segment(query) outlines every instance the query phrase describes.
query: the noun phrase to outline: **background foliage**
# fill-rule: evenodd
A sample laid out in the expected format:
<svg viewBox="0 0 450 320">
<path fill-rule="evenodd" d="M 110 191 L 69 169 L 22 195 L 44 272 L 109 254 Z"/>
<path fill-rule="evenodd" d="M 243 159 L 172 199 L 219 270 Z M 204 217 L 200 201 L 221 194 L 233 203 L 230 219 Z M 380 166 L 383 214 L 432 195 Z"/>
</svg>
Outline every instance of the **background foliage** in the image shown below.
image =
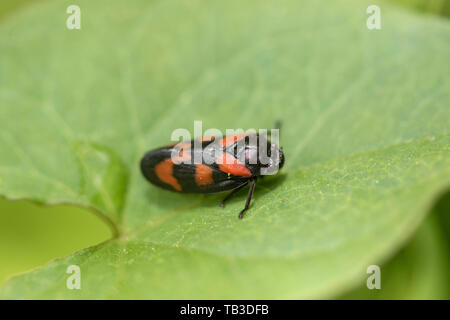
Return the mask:
<svg viewBox="0 0 450 320">
<path fill-rule="evenodd" d="M 439 19 L 419 17 L 387 5 L 383 34 L 368 34 L 364 27 L 366 2 L 339 3 L 326 12 L 309 2 L 299 7 L 287 2 L 293 11 L 306 13 L 302 21 L 269 3 L 248 5 L 238 16 L 233 1 L 226 5 L 193 2 L 188 6 L 157 2 L 149 6 L 139 1 L 132 10 L 116 5 L 106 11 L 103 2 L 79 4 L 96 15 L 84 18 L 82 34 L 70 33 L 63 29 L 65 16 L 50 22 L 45 17 L 58 17 L 68 3 L 40 2 L 2 23 L 2 70 L 0 102 L 9 105 L 0 112 L 5 129 L 0 140 L 3 153 L 0 192 L 10 198 L 27 198 L 46 203 L 72 202 L 102 211 L 121 238 L 78 253 L 8 282 L 2 291 L 3 297 L 145 297 L 334 297 L 364 282 L 366 264 L 383 262 L 395 253 L 415 230 L 438 195 L 448 184 L 448 72 L 444 68 L 449 49 L 441 40 L 448 38 L 448 23 Z M 224 210 L 217 208 L 218 197 L 178 196 L 150 188 L 141 179 L 135 162 L 143 151 L 166 140 L 172 128 L 190 125 L 193 119 L 203 119 L 208 126 L 231 127 L 269 126 L 276 116 L 284 120 L 283 143 L 289 161 L 284 175 L 261 184 L 250 215 L 243 224 L 234 217 L 242 203 L 243 195 Z M 354 293 L 357 297 L 444 297 L 449 293 L 444 280 L 448 253 L 445 218 L 437 214 L 425 223 L 409 246 L 386 266 L 387 289 L 375 294 L 362 289 Z M 104 225 L 89 215 L 80 242 L 48 251 L 57 257 L 109 237 Z M 71 263 L 80 264 L 87 274 L 83 281 L 91 286 L 79 293 L 64 290 L 64 268 Z M 21 256 L 19 242 L 4 232 L 5 260 Z M 3 215 L 5 231 L 19 219 L 30 221 L 30 209 L 25 208 L 25 216 Z M 45 214 L 39 213 L 44 221 L 35 227 L 44 234 Z M 245 105 L 243 116 L 237 120 L 229 110 L 240 112 Z M 429 13 L 442 13 L 441 7 L 435 3 Z M 69 208 L 57 210 L 69 219 Z M 10 118 L 20 119 L 20 123 L 5 123 Z M 31 32 L 25 21 L 37 27 Z M 131 24 L 144 11 L 147 15 Z M 61 233 L 62 223 L 53 222 Z M 269 271 L 277 275 L 272 279 L 267 277 Z M 434 210 L 442 213 L 443 204 Z"/>
</svg>

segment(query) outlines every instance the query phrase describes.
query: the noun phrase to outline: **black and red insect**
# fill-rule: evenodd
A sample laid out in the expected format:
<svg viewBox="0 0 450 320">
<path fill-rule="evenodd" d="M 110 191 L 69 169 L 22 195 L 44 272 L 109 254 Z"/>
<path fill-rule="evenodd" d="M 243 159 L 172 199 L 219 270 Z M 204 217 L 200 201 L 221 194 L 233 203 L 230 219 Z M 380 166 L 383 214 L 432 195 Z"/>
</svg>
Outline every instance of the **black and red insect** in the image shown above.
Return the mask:
<svg viewBox="0 0 450 320">
<path fill-rule="evenodd" d="M 146 179 L 156 186 L 172 191 L 186 193 L 217 193 L 232 190 L 221 202 L 222 207 L 229 198 L 251 182 L 245 206 L 239 213 L 239 218 L 242 218 L 244 213 L 249 207 L 257 179 L 268 172 L 274 173 L 284 165 L 284 156 L 282 150 L 276 144 L 272 144 L 266 136 L 255 133 L 244 133 L 222 137 L 202 137 L 196 140 L 170 145 L 147 152 L 141 160 L 141 170 Z M 261 162 L 261 147 L 265 150 L 266 160 Z M 208 157 L 213 161 L 204 161 Z"/>
</svg>

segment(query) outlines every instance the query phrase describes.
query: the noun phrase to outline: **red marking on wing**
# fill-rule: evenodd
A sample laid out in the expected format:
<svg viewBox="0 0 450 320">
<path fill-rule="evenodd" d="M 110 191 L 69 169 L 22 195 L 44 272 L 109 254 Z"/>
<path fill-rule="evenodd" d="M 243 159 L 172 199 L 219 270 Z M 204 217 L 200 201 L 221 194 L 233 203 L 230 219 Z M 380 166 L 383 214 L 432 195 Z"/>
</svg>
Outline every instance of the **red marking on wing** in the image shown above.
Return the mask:
<svg viewBox="0 0 450 320">
<path fill-rule="evenodd" d="M 174 164 L 171 159 L 166 159 L 156 165 L 155 167 L 155 171 L 158 178 L 163 182 L 172 186 L 175 190 L 180 191 L 182 190 L 182 188 L 178 181 L 173 175 L 173 164 Z"/>
<path fill-rule="evenodd" d="M 215 137 L 213 136 L 203 136 L 205 137 L 200 137 L 199 140 L 201 142 L 207 142 L 214 141 L 215 139 Z"/>
<path fill-rule="evenodd" d="M 176 150 L 179 150 L 178 155 L 172 159 L 175 164 L 185 163 L 191 160 L 191 143 L 180 143 L 175 146 Z"/>
<path fill-rule="evenodd" d="M 229 136 L 227 136 L 221 139 L 220 142 L 221 143 L 223 147 L 227 147 L 231 145 L 245 137 L 251 134 L 249 133 L 244 133 L 235 135 Z"/>
<path fill-rule="evenodd" d="M 204 186 L 212 184 L 214 181 L 212 175 L 212 171 L 211 167 L 208 166 L 203 164 L 197 164 L 196 166 L 195 179 L 197 185 L 200 186 Z"/>
<path fill-rule="evenodd" d="M 250 171 L 245 165 L 238 161 L 234 156 L 226 152 L 222 154 L 221 163 L 220 165 L 219 163 L 219 169 L 224 172 L 229 173 L 236 176 L 246 177 L 250 177 L 253 175 Z"/>
</svg>

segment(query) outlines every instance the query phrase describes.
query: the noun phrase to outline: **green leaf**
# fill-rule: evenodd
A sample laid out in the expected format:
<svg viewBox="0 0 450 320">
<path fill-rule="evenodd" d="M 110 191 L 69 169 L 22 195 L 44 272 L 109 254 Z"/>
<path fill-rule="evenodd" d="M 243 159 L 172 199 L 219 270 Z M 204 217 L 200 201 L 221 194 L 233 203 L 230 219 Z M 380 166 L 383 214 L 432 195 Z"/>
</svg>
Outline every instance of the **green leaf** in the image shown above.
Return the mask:
<svg viewBox="0 0 450 320">
<path fill-rule="evenodd" d="M 445 231 L 440 224 L 434 211 L 421 226 L 410 243 L 392 260 L 385 265 L 381 266 L 381 290 L 369 290 L 365 284 L 358 289 L 340 298 L 343 299 L 444 299 L 449 299 L 450 280 L 448 273 L 450 260 L 449 249 L 446 245 L 444 234 Z"/>
<path fill-rule="evenodd" d="M 10 199 L 27 198 L 50 204 L 69 202 L 102 212 L 117 234 L 114 239 L 53 262 L 41 268 L 8 281 L 0 292 L 2 298 L 332 298 L 365 280 L 367 265 L 381 263 L 395 252 L 418 227 L 439 193 L 448 187 L 450 181 L 448 120 L 449 116 L 448 36 L 450 27 L 446 21 L 415 16 L 383 4 L 381 30 L 366 29 L 368 1 L 225 1 L 143 1 L 113 2 L 105 1 L 80 1 L 82 30 L 65 29 L 66 9 L 71 2 L 51 1 L 24 11 L 0 27 L 0 119 L 2 126 L 0 137 L 0 193 Z M 222 209 L 217 206 L 223 195 L 204 196 L 171 193 L 149 185 L 140 174 L 138 162 L 145 151 L 169 143 L 171 132 L 178 127 L 192 129 L 195 119 L 203 120 L 203 128 L 270 128 L 275 120 L 282 120 L 281 144 L 286 155 L 286 166 L 277 177 L 268 177 L 256 185 L 256 195 L 244 220 L 236 218 L 245 201 L 245 191 Z M 82 290 L 66 290 L 66 268 L 72 264 L 81 266 Z"/>
</svg>

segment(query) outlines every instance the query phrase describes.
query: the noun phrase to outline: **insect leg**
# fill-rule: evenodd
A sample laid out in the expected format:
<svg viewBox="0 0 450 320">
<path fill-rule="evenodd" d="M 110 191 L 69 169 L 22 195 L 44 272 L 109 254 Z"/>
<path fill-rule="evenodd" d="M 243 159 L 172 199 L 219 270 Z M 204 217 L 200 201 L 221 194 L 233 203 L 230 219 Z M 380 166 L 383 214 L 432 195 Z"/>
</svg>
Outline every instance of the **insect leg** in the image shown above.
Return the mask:
<svg viewBox="0 0 450 320">
<path fill-rule="evenodd" d="M 220 205 L 223 208 L 225 206 L 225 202 L 229 199 L 240 190 L 249 183 L 247 182 L 244 183 L 231 191 L 221 202 Z"/>
<path fill-rule="evenodd" d="M 250 187 L 248 195 L 244 209 L 239 213 L 239 218 L 242 219 L 243 217 L 244 212 L 248 210 L 253 193 L 255 186 L 257 178 L 255 178 L 257 177 L 253 178 L 252 183 Z"/>
</svg>

